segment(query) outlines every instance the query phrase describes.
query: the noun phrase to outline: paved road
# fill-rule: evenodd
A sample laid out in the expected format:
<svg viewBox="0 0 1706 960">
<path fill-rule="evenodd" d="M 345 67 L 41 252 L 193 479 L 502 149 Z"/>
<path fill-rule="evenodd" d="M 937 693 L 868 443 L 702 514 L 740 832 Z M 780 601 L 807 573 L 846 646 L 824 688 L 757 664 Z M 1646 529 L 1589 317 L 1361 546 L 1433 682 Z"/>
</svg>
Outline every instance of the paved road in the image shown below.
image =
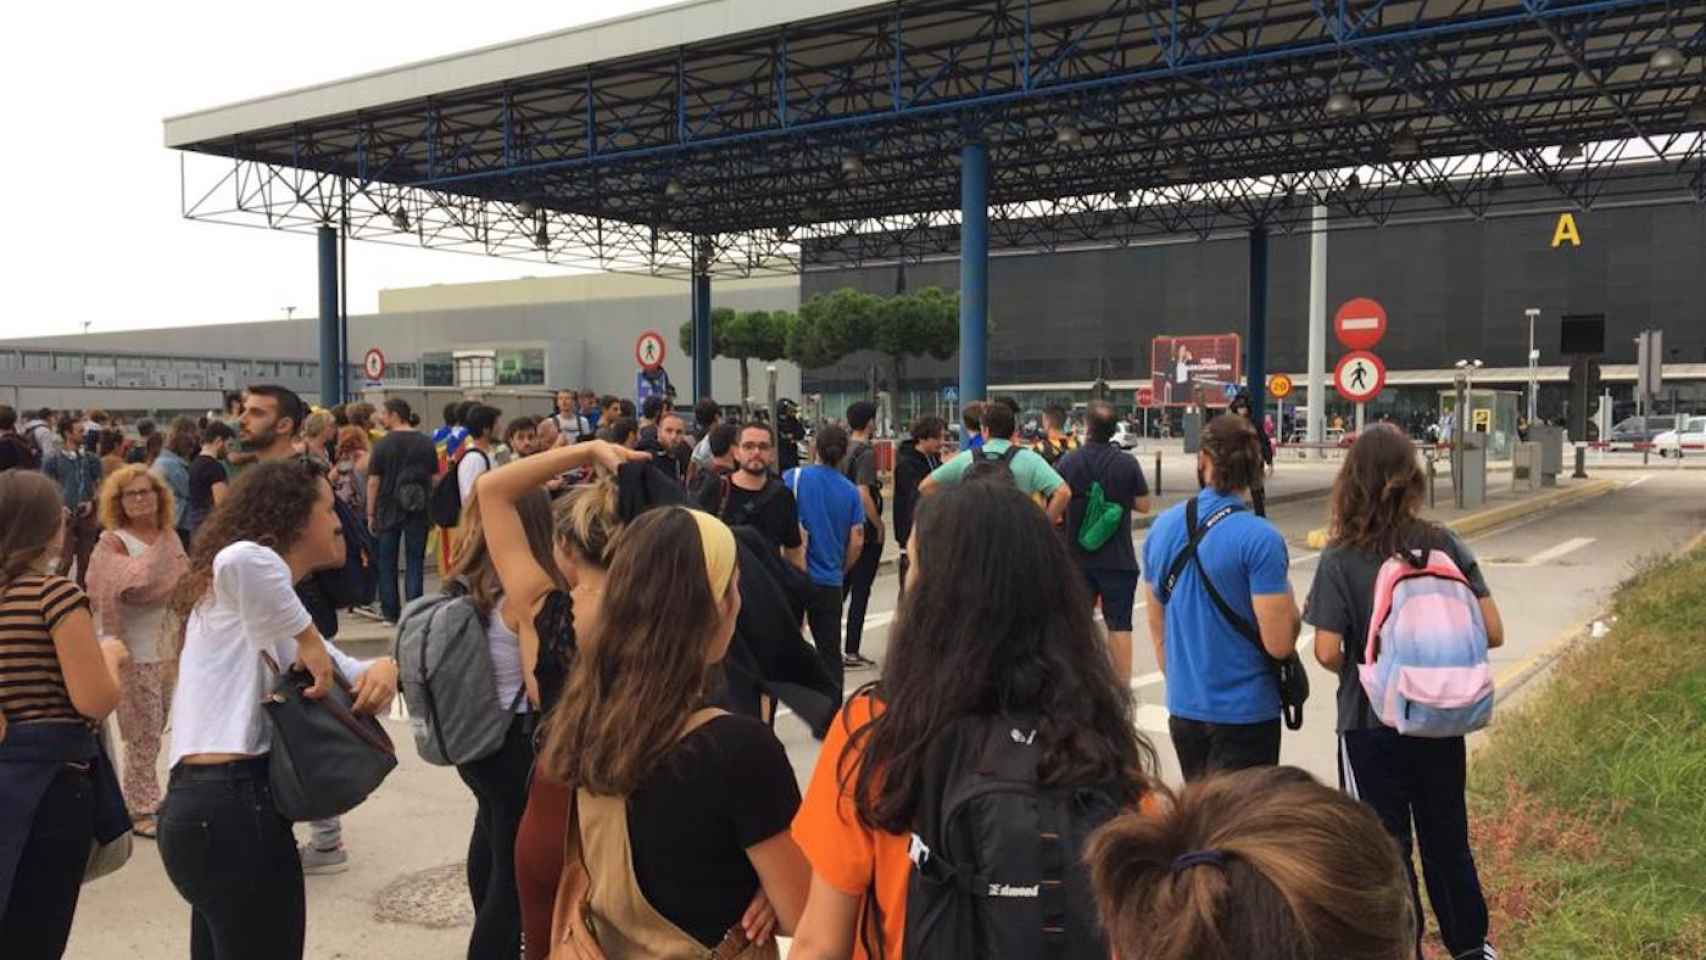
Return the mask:
<svg viewBox="0 0 1706 960">
<path fill-rule="evenodd" d="M 392 719 L 387 725 L 400 747 L 400 766 L 375 797 L 345 818 L 345 837 L 353 855 L 349 873 L 308 879 L 308 956 L 317 960 L 462 956 L 468 933 L 467 894 L 459 877 L 472 819 L 473 799 L 452 770 L 427 766 L 415 756 L 406 724 Z M 1618 475 L 1629 485 L 1610 495 L 1531 518 L 1472 540 L 1509 625 L 1509 644 L 1497 657 L 1501 670 L 1510 670 L 1600 609 L 1609 590 L 1645 557 L 1673 550 L 1706 525 L 1706 476 L 1662 469 Z M 141 840 L 127 868 L 85 887 L 68 955 L 73 960 L 180 960 L 188 954 L 188 911 L 165 878 L 154 844 Z M 1285 738 L 1285 759 L 1330 780 L 1334 777 L 1333 678 L 1318 670 L 1304 731 Z M 1166 736 L 1162 684 L 1141 634 L 1137 649 L 1141 725 L 1157 746 L 1169 777 L 1177 776 Z M 1313 573 L 1313 554 L 1300 544 L 1308 529 L 1321 524 L 1324 500 L 1276 506 L 1272 517 L 1294 544 L 1294 584 L 1301 597 Z M 866 633 L 867 652 L 881 659 L 893 613 L 895 578 L 891 572 L 879 578 Z M 797 720 L 783 716 L 777 724 L 801 782 L 811 773 L 818 749 Z M 855 684 L 875 675 L 867 671 L 849 674 Z"/>
<path fill-rule="evenodd" d="M 1470 545 L 1484 564 L 1484 571 L 1507 623 L 1507 645 L 1493 654 L 1494 666 L 1501 680 L 1516 674 L 1531 658 L 1602 609 L 1611 589 L 1633 572 L 1644 558 L 1671 552 L 1706 525 L 1706 478 L 1659 468 L 1649 473 L 1617 476 L 1623 487 L 1611 494 L 1536 515 L 1470 539 Z M 1335 677 L 1305 657 L 1312 670 L 1312 692 L 1302 731 L 1284 735 L 1282 758 L 1331 782 L 1336 778 L 1336 741 L 1333 734 Z M 1139 698 L 1138 724 L 1157 745 L 1167 778 L 1177 781 L 1177 768 L 1166 732 L 1165 688 L 1144 631 L 1142 609 L 1135 614 L 1134 687 Z M 1300 603 L 1307 595 L 1318 554 L 1303 545 L 1307 531 L 1324 523 L 1325 499 L 1279 505 L 1269 515 L 1292 544 L 1292 582 Z M 881 661 L 894 611 L 896 580 L 892 573 L 878 579 L 865 632 L 865 654 Z M 803 784 L 815 763 L 816 745 L 798 721 L 784 716 L 777 725 Z M 849 686 L 875 678 L 870 670 L 848 673 Z M 1313 635 L 1306 626 L 1304 643 Z"/>
</svg>

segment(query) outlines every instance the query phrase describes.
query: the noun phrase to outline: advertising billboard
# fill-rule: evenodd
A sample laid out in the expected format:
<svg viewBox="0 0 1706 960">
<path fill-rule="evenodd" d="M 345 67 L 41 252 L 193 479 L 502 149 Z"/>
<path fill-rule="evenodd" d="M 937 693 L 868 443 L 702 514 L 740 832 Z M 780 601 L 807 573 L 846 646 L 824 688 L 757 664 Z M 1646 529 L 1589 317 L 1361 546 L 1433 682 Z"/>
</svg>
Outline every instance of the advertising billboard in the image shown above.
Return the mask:
<svg viewBox="0 0 1706 960">
<path fill-rule="evenodd" d="M 1152 343 L 1151 375 L 1156 404 L 1167 406 L 1203 405 L 1224 407 L 1243 385 L 1241 373 L 1241 341 L 1237 334 L 1174 336 L 1155 337 Z"/>
</svg>

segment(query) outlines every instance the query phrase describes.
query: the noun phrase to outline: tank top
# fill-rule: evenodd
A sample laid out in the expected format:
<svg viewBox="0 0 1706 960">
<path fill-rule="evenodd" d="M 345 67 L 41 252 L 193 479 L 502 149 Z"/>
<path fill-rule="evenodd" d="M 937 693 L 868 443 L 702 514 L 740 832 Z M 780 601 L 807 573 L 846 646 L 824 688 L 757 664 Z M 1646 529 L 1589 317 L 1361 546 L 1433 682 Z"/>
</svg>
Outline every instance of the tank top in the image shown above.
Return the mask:
<svg viewBox="0 0 1706 960">
<path fill-rule="evenodd" d="M 521 693 L 524 683 L 519 637 L 505 625 L 502 616 L 504 598 L 500 597 L 492 610 L 486 629 L 494 675 L 497 700 L 501 708 L 510 709 L 513 705 L 516 713 L 531 712 L 531 704 Z"/>
<path fill-rule="evenodd" d="M 165 602 L 150 606 L 138 606 L 120 602 L 119 615 L 122 621 L 122 633 L 132 662 L 140 664 L 160 662 L 161 638 L 167 615 L 167 606 Z M 116 531 L 132 559 L 139 556 L 151 546 L 128 530 L 120 528 Z M 97 624 L 98 635 L 108 632 Z"/>
</svg>

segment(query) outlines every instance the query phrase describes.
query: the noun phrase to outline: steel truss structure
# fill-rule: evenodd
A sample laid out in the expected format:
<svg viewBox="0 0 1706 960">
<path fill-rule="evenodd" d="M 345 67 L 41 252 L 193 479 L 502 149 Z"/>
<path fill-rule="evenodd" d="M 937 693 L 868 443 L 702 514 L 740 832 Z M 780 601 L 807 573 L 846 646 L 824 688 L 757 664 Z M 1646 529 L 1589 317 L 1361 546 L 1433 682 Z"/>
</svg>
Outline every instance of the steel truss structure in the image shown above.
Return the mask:
<svg viewBox="0 0 1706 960">
<path fill-rule="evenodd" d="M 338 225 L 352 238 L 659 275 L 737 276 L 947 255 L 958 249 L 960 146 L 981 141 L 990 150 L 990 246 L 1043 249 L 1308 226 L 1312 205 L 1328 204 L 1336 221 L 1379 224 L 1434 217 L 1647 202 L 1706 202 L 1706 2 L 1668 0 L 923 0 L 870 7 L 839 16 L 185 145 L 184 216 L 293 230 Z"/>
</svg>

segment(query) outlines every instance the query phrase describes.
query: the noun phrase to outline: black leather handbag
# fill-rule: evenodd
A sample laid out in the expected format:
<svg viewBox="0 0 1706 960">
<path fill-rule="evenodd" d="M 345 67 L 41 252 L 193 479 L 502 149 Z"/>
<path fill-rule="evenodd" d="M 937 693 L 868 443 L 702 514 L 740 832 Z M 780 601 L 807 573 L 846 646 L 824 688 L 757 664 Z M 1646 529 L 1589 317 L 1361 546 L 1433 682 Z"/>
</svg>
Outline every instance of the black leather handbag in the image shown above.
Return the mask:
<svg viewBox="0 0 1706 960">
<path fill-rule="evenodd" d="M 283 817 L 294 822 L 326 819 L 347 813 L 368 797 L 397 765 L 394 745 L 376 718 L 352 712 L 353 694 L 341 675 L 326 697 L 313 701 L 303 694 L 314 684 L 311 675 L 300 669 L 281 671 L 276 661 L 263 650 L 261 658 L 274 677 L 273 688 L 262 703 L 273 732 L 268 779 L 276 808 Z"/>
</svg>

